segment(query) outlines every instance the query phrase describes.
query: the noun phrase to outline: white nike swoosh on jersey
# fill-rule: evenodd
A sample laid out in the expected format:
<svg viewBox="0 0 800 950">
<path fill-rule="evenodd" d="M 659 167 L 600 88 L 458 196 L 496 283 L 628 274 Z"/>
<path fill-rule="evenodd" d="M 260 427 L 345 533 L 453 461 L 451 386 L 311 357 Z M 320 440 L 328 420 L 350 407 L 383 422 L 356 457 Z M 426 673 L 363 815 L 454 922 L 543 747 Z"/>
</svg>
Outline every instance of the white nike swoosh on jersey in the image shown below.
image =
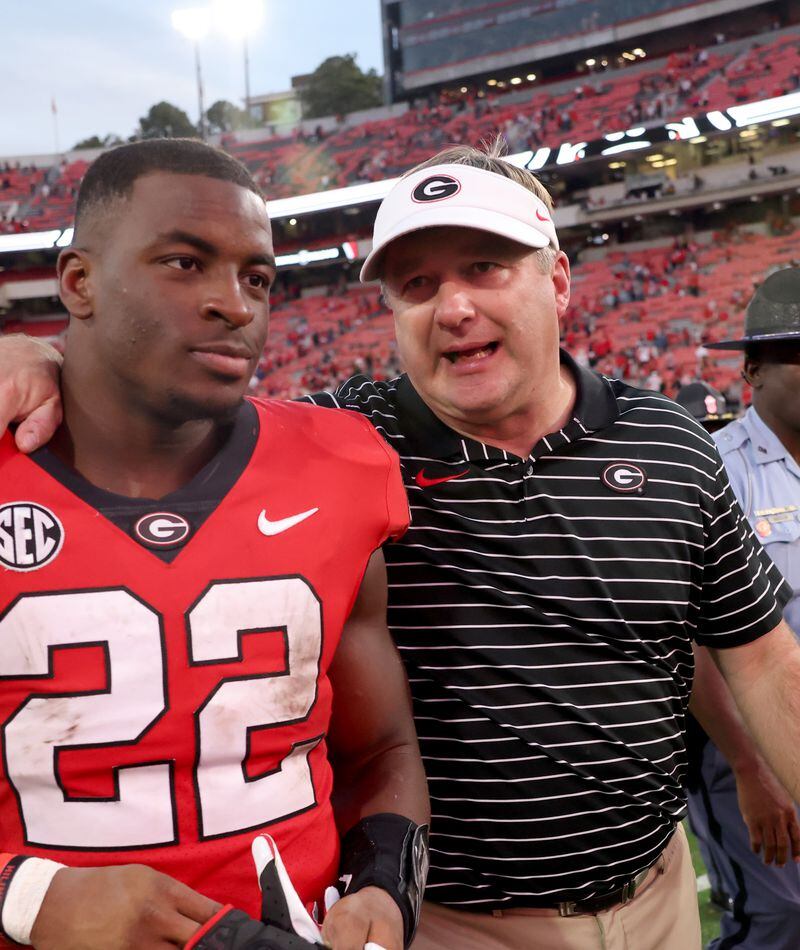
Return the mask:
<svg viewBox="0 0 800 950">
<path fill-rule="evenodd" d="M 267 518 L 266 511 L 262 510 L 258 518 L 258 528 L 260 532 L 266 536 L 275 536 L 295 526 L 315 514 L 319 509 L 315 507 L 304 512 L 275 521 L 271 521 Z"/>
</svg>

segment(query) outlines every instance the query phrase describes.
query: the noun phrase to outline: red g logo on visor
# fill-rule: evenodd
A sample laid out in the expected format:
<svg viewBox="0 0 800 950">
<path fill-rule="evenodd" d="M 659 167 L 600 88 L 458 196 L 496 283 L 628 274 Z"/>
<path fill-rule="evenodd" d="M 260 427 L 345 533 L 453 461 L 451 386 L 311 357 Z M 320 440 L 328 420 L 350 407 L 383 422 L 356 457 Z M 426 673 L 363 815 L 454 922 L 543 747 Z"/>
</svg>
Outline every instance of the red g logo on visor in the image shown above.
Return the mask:
<svg viewBox="0 0 800 950">
<path fill-rule="evenodd" d="M 448 175 L 436 175 L 428 178 L 419 183 L 412 192 L 412 200 L 419 202 L 426 202 L 440 200 L 453 196 L 460 191 L 461 185 L 459 181 Z"/>
</svg>

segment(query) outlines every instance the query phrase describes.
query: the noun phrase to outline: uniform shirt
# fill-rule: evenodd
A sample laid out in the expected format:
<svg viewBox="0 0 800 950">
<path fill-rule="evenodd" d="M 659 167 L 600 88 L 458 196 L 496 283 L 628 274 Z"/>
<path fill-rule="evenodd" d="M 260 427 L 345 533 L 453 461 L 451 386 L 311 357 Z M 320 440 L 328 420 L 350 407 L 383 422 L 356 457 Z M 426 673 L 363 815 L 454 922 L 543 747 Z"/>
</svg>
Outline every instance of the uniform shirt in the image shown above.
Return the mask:
<svg viewBox="0 0 800 950">
<path fill-rule="evenodd" d="M 332 776 L 325 745 L 332 700 L 328 669 L 372 552 L 407 524 L 408 510 L 397 459 L 366 421 L 358 416 L 273 401 L 243 407 L 231 440 L 188 485 L 158 500 L 124 498 L 95 488 L 50 455 L 33 460 L 17 452 L 9 434 L 0 443 L 0 713 L 4 754 L 0 771 L 0 850 L 53 858 L 77 866 L 142 862 L 169 874 L 210 897 L 260 916 L 260 896 L 249 848 L 255 834 L 266 830 L 275 838 L 295 887 L 306 904 L 318 899 L 338 873 L 338 839 L 330 804 Z"/>
<path fill-rule="evenodd" d="M 742 418 L 734 421 L 713 435 L 727 470 L 732 487 L 757 536 L 793 590 L 793 596 L 785 610 L 785 619 L 796 634 L 800 637 L 800 467 L 776 435 L 763 421 L 754 408 L 750 407 Z"/>
<path fill-rule="evenodd" d="M 782 614 L 774 596 L 783 582 L 738 508 L 713 443 L 701 427 L 671 400 L 580 369 L 565 355 L 579 386 L 574 414 L 564 428 L 541 439 L 527 459 L 461 436 L 437 419 L 404 376 L 386 383 L 356 376 L 335 392 L 310 398 L 363 412 L 399 453 L 413 522 L 403 539 L 385 547 L 389 578 L 389 622 L 410 676 L 418 732 L 432 799 L 432 856 L 426 896 L 437 902 L 477 910 L 579 899 L 611 891 L 655 859 L 684 813 L 684 719 L 693 675 L 692 638 L 718 648 L 746 643 L 776 627 Z"/>
</svg>

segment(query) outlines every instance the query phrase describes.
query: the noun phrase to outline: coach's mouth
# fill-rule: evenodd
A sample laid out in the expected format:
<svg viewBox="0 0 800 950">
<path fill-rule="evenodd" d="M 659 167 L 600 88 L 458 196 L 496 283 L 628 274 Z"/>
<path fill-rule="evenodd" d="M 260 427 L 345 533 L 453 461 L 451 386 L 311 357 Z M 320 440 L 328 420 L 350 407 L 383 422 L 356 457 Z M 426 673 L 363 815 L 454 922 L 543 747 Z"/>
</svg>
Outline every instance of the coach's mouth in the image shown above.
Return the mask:
<svg viewBox="0 0 800 950">
<path fill-rule="evenodd" d="M 465 347 L 458 347 L 443 352 L 443 356 L 453 365 L 468 366 L 478 365 L 489 358 L 496 353 L 500 345 L 498 341 L 490 341 L 488 342 L 483 342 Z"/>
</svg>

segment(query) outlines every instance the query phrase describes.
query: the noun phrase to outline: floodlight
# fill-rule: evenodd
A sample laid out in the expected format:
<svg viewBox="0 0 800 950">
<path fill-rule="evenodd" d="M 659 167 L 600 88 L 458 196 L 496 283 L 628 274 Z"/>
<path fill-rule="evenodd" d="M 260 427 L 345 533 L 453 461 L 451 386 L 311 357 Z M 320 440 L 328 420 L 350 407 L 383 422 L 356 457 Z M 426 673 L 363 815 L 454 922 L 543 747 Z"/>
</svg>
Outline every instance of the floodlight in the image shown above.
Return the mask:
<svg viewBox="0 0 800 950">
<path fill-rule="evenodd" d="M 201 7 L 191 7 L 172 11 L 171 17 L 172 26 L 186 38 L 196 44 L 207 35 L 211 28 L 211 12 L 209 8 Z"/>
<path fill-rule="evenodd" d="M 208 13 L 216 29 L 233 39 L 241 41 L 254 33 L 262 25 L 264 18 L 264 5 L 263 0 L 213 0 Z"/>
</svg>

